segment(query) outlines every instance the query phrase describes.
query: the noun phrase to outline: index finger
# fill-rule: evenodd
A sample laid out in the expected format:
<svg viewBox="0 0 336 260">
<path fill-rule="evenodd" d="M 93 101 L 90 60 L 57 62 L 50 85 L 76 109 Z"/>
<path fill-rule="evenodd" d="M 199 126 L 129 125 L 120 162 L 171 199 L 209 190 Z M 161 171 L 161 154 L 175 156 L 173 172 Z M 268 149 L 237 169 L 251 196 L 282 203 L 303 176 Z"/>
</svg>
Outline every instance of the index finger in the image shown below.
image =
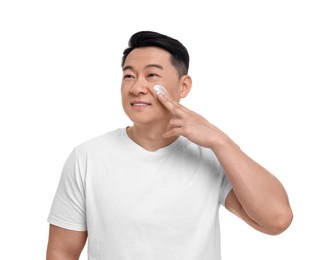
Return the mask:
<svg viewBox="0 0 336 260">
<path fill-rule="evenodd" d="M 157 96 L 157 97 L 163 106 L 168 110 L 174 115 L 177 115 L 178 113 L 179 103 L 173 100 L 165 94 L 159 93 Z"/>
</svg>

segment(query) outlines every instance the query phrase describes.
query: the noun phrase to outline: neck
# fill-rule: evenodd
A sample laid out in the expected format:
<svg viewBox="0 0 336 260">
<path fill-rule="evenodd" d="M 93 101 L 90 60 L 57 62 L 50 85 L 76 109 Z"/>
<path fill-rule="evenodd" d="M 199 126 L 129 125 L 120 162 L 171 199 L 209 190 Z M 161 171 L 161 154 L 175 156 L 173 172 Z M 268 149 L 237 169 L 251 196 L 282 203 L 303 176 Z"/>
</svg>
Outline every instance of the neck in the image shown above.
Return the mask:
<svg viewBox="0 0 336 260">
<path fill-rule="evenodd" d="M 127 133 L 130 139 L 131 139 L 136 143 L 145 149 L 149 151 L 155 151 L 168 145 L 175 141 L 178 137 L 166 138 L 162 137 L 162 133 L 166 132 L 166 126 L 161 126 L 157 127 L 149 126 L 151 127 L 145 126 L 134 125 L 132 126 L 127 128 Z"/>
</svg>

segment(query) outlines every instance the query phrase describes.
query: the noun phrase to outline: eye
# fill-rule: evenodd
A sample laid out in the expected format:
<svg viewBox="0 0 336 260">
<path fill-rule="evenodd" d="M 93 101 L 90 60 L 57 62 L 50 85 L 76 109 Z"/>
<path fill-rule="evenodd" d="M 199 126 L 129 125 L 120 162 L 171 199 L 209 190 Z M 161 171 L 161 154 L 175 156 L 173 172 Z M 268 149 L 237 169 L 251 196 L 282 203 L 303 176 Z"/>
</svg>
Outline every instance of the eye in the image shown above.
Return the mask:
<svg viewBox="0 0 336 260">
<path fill-rule="evenodd" d="M 154 77 L 158 77 L 158 75 L 154 73 L 150 73 L 149 75 L 148 73 L 148 77 L 152 77 L 150 78 Z"/>
<path fill-rule="evenodd" d="M 130 79 L 134 78 L 134 76 L 130 74 L 125 74 L 123 77 L 123 79 Z"/>
</svg>

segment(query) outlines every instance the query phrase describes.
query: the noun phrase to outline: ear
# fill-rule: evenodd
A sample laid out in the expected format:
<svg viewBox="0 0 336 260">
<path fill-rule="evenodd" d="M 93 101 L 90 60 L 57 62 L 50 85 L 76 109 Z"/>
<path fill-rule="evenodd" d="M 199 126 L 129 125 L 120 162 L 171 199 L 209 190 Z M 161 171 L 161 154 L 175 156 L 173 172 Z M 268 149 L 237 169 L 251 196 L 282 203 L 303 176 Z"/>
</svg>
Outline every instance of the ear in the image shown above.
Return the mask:
<svg viewBox="0 0 336 260">
<path fill-rule="evenodd" d="M 182 76 L 180 80 L 180 98 L 185 98 L 189 93 L 191 89 L 192 85 L 192 80 L 190 76 L 188 75 L 184 75 L 186 76 Z"/>
</svg>

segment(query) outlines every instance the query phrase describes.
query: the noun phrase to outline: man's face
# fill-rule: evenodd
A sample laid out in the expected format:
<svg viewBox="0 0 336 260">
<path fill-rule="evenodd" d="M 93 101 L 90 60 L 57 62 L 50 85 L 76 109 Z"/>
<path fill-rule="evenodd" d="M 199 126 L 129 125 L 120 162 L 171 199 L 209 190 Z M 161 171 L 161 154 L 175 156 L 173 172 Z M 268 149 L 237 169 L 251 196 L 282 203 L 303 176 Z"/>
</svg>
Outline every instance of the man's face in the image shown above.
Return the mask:
<svg viewBox="0 0 336 260">
<path fill-rule="evenodd" d="M 160 122 L 167 122 L 171 116 L 169 111 L 165 109 L 156 96 L 153 86 L 157 84 L 166 87 L 170 97 L 176 101 L 180 101 L 180 81 L 177 70 L 173 66 L 170 61 L 170 53 L 162 49 L 154 47 L 135 48 L 126 58 L 123 69 L 123 76 L 121 88 L 123 109 L 130 119 L 136 124 L 148 124 Z"/>
</svg>

